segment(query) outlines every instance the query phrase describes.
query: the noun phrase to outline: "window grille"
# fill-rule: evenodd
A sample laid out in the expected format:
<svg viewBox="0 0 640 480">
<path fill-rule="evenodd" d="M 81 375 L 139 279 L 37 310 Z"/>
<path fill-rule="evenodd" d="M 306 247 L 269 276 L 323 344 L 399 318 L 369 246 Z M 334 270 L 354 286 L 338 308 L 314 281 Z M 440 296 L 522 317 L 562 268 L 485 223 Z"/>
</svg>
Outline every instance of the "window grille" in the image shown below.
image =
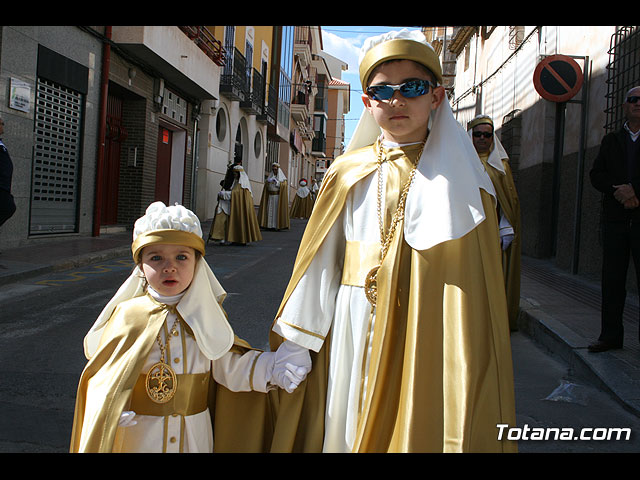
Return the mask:
<svg viewBox="0 0 640 480">
<path fill-rule="evenodd" d="M 512 50 L 516 50 L 522 43 L 524 39 L 524 26 L 509 26 L 509 48 Z"/>
<path fill-rule="evenodd" d="M 606 83 L 607 87 L 606 100 L 606 122 L 604 127 L 607 133 L 621 128 L 624 123 L 624 116 L 622 108 L 627 91 L 632 87 L 640 85 L 640 26 L 625 26 L 619 28 L 611 37 L 609 53 L 609 63 L 607 67 L 607 78 Z"/>
</svg>

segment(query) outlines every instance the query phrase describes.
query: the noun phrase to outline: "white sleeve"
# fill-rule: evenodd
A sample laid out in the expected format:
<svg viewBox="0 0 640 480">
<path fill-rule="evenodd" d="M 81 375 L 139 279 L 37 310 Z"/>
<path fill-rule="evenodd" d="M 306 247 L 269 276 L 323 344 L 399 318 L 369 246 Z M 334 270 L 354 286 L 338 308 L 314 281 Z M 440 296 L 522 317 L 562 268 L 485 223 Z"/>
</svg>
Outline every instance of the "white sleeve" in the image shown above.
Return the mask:
<svg viewBox="0 0 640 480">
<path fill-rule="evenodd" d="M 501 237 L 507 235 L 512 235 L 514 234 L 514 230 L 512 226 L 505 215 L 501 212 L 499 224 L 500 234 Z"/>
<path fill-rule="evenodd" d="M 213 366 L 212 373 L 214 380 L 234 392 L 255 391 L 265 392 L 269 389 L 268 382 L 271 377 L 273 362 L 267 354 L 259 351 L 250 351 L 243 354 L 229 352 L 219 359 L 212 362 Z"/>
<path fill-rule="evenodd" d="M 344 259 L 345 237 L 343 222 L 343 213 L 335 222 L 311 262 L 307 270 L 302 276 L 283 309 L 282 313 L 274 325 L 273 330 L 282 337 L 311 350 L 319 351 L 330 328 L 332 322 L 335 309 L 336 296 L 341 282 Z"/>
</svg>

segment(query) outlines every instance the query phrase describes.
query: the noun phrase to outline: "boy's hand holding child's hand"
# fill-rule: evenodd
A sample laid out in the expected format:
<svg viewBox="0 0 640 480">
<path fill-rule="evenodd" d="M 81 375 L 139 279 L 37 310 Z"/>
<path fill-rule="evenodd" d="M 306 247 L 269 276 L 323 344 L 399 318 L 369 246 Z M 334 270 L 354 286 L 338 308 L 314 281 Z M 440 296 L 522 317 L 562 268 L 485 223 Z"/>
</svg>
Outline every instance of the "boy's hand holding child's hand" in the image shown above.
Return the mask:
<svg viewBox="0 0 640 480">
<path fill-rule="evenodd" d="M 291 394 L 305 378 L 310 371 L 312 364 L 308 349 L 307 349 L 287 340 L 283 342 L 273 356 L 273 368 L 270 383 L 279 387 Z"/>
</svg>

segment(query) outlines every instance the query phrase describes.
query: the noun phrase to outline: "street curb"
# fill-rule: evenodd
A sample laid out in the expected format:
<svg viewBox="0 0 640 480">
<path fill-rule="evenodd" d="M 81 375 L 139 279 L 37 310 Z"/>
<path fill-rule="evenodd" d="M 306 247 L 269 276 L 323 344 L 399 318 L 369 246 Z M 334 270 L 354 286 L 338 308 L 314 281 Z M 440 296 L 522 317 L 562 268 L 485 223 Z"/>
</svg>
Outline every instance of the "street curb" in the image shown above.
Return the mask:
<svg viewBox="0 0 640 480">
<path fill-rule="evenodd" d="M 638 390 L 638 380 L 630 377 L 624 373 L 625 368 L 617 367 L 621 362 L 606 352 L 595 354 L 588 352 L 587 347 L 588 341 L 525 299 L 521 299 L 518 323 L 519 330 L 529 337 L 535 342 L 547 349 L 567 363 L 572 374 L 593 382 L 599 387 L 607 391 L 627 410 L 640 417 L 640 398 L 636 398 Z"/>
<path fill-rule="evenodd" d="M 11 273 L 6 275 L 0 275 L 0 285 L 4 285 L 29 279 L 41 275 L 74 268 L 78 268 L 92 263 L 101 262 L 130 254 L 130 246 L 116 247 L 109 249 L 80 255 L 60 260 L 50 264 L 35 266 L 30 269 L 26 269 L 20 272 Z"/>
</svg>

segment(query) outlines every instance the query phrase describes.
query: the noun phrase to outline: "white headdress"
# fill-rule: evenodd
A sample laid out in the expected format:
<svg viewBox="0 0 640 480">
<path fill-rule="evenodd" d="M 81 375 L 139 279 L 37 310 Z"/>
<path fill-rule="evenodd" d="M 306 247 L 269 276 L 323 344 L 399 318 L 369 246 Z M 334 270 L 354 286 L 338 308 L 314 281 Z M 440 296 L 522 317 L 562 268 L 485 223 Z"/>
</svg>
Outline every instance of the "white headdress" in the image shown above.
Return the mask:
<svg viewBox="0 0 640 480">
<path fill-rule="evenodd" d="M 234 333 L 221 306 L 226 294 L 202 255 L 197 261 L 194 276 L 191 284 L 177 306 L 178 312 L 191 328 L 201 351 L 211 360 L 217 359 L 226 353 L 233 345 Z M 158 243 L 188 245 L 204 254 L 204 243 L 199 219 L 194 213 L 180 205 L 167 207 L 161 202 L 155 202 L 148 207 L 145 215 L 136 221 L 133 235 L 132 252 L 136 263 L 143 246 Z M 108 303 L 84 339 L 85 357 L 90 358 L 95 354 L 105 327 L 115 308 L 122 302 L 145 294 L 143 275 L 137 264 L 133 272 Z"/>
<path fill-rule="evenodd" d="M 279 164 L 277 163 L 273 163 L 272 166 L 275 165 L 278 167 L 277 170 L 277 174 L 275 174 L 271 171 L 268 178 L 272 177 L 276 177 L 277 181 L 281 183 L 287 180 L 287 179 Z"/>
<path fill-rule="evenodd" d="M 454 117 L 446 95 L 441 104 L 431 115 L 430 132 L 417 168 L 413 184 L 408 193 L 405 209 L 404 236 L 409 245 L 416 250 L 425 250 L 445 241 L 462 237 L 482 222 L 485 217 L 480 188 L 495 196 L 495 190 L 488 175 L 479 161 L 473 144 L 463 128 Z M 365 43 L 361 57 L 367 66 L 360 65 L 361 79 L 376 65 L 387 59 L 408 59 L 428 64 L 437 77 L 440 68 L 438 60 L 422 34 L 404 31 L 384 35 L 371 39 Z M 350 151 L 373 144 L 382 132 L 369 111 L 365 108 L 347 150 Z M 438 64 L 437 68 L 433 66 L 434 55 Z M 386 48 L 385 42 L 389 43 L 394 48 Z"/>
<path fill-rule="evenodd" d="M 252 195 L 252 191 L 250 181 L 243 167 L 239 165 L 236 165 L 233 170 L 239 173 L 239 177 L 238 182 L 241 186 L 243 189 L 247 189 Z"/>
</svg>

